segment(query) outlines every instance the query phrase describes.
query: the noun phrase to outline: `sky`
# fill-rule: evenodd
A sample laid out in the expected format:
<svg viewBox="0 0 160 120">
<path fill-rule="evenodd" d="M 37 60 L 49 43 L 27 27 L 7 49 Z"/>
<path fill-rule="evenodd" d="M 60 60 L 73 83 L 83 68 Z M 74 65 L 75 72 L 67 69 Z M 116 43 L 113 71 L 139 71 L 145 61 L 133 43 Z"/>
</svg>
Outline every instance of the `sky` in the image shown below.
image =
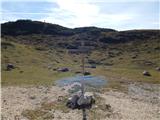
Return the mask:
<svg viewBox="0 0 160 120">
<path fill-rule="evenodd" d="M 2 23 L 10 21 L 15 21 L 19 19 L 28 19 L 48 22 L 51 23 L 58 24 L 67 27 L 71 28 L 89 26 L 94 26 L 104 28 L 110 28 L 118 30 L 144 29 L 160 29 L 159 22 L 160 24 L 160 1 L 158 0 L 1 0 L 1 4 L 0 15 L 1 16 L 0 21 Z"/>
</svg>

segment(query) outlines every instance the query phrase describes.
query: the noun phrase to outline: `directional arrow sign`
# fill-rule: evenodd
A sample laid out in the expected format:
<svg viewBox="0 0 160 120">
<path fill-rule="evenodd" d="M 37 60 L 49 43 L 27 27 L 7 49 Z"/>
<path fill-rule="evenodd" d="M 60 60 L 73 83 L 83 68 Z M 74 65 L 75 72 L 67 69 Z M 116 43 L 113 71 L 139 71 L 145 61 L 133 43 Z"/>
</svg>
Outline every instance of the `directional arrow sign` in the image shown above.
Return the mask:
<svg viewBox="0 0 160 120">
<path fill-rule="evenodd" d="M 94 47 L 88 46 L 79 46 L 78 49 L 69 49 L 69 51 L 68 52 L 72 54 L 85 53 L 90 53 L 93 48 Z"/>
</svg>

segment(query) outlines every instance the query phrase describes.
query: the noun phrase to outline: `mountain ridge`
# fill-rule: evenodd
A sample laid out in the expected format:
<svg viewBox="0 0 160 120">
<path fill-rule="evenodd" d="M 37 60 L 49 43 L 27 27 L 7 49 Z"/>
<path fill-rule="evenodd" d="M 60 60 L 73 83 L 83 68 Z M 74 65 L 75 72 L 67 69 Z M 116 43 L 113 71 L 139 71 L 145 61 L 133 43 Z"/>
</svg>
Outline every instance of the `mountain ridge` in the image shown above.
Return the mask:
<svg viewBox="0 0 160 120">
<path fill-rule="evenodd" d="M 27 20 L 18 20 L 15 22 L 8 22 L 1 25 L 1 32 L 2 37 L 8 36 L 20 38 L 22 40 L 17 39 L 16 42 L 40 44 L 42 43 L 47 46 L 52 44 L 58 43 L 54 46 L 61 46 L 59 47 L 69 46 L 71 46 L 66 48 L 77 48 L 78 43 L 84 40 L 86 44 L 90 46 L 97 46 L 104 47 L 108 44 L 116 44 L 128 42 L 133 41 L 144 41 L 150 39 L 150 40 L 155 39 L 159 39 L 160 37 L 160 30 L 137 30 L 119 31 L 112 29 L 100 28 L 92 26 L 91 27 L 87 27 L 73 28 L 75 29 L 68 28 L 55 24 L 41 22 L 37 21 Z"/>
<path fill-rule="evenodd" d="M 10 28 L 11 29 L 24 30 L 25 28 L 29 30 L 32 30 L 27 28 L 29 28 L 29 26 L 33 25 L 32 28 L 36 27 L 38 28 L 34 29 L 30 32 L 27 34 L 31 34 L 31 32 L 40 34 L 44 33 L 45 34 L 53 34 L 52 32 L 56 32 L 54 31 L 50 31 L 50 32 L 48 31 L 47 33 L 46 29 L 53 29 L 60 30 L 60 28 L 63 32 L 63 29 L 66 33 L 67 29 L 69 31 L 67 35 L 71 35 L 75 34 L 80 33 L 91 31 L 98 31 L 100 30 L 102 32 L 124 32 L 129 31 L 127 32 L 141 31 L 145 32 L 146 31 L 160 31 L 159 29 L 135 29 L 125 30 L 119 31 L 114 29 L 108 28 L 102 28 L 94 26 L 79 27 L 71 28 L 66 27 L 56 24 L 49 23 L 45 22 L 38 21 L 34 21 L 27 19 L 18 19 L 20 20 L 5 22 L 6 23 L 1 23 L 2 32 L 2 36 L 3 34 L 5 35 L 13 35 L 14 32 L 14 31 L 12 31 L 13 33 L 11 34 L 10 34 L 11 30 L 9 33 L 8 29 Z M 24 33 L 22 32 L 20 33 L 14 34 L 17 35 L 21 35 Z M 39 29 L 39 31 L 33 31 L 36 30 Z M 65 35 L 66 34 L 59 34 L 61 35 Z M 26 26 L 27 24 L 28 26 Z"/>
<path fill-rule="evenodd" d="M 116 30 L 104 28 L 100 28 L 92 26 L 90 27 L 86 27 L 72 28 L 74 29 L 70 28 L 64 27 L 60 25 L 56 24 L 47 23 L 38 21 L 26 20 L 18 20 L 14 22 L 8 22 L 1 24 L 2 30 L 2 35 L 10 35 L 12 36 L 21 35 L 36 34 L 44 34 L 57 35 L 61 35 L 68 36 L 73 35 L 79 33 L 87 32 L 92 31 L 99 31 L 99 30 L 103 31 L 107 32 L 106 31 L 110 32 L 111 31 L 116 31 Z"/>
</svg>

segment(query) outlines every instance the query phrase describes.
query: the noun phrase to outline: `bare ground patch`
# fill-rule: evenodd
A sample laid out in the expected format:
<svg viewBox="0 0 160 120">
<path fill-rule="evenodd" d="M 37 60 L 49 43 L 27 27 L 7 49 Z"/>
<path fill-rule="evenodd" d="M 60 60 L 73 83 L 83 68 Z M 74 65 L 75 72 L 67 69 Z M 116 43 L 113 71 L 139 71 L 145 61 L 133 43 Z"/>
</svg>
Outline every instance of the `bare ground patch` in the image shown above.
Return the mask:
<svg viewBox="0 0 160 120">
<path fill-rule="evenodd" d="M 5 120 L 13 120 L 18 117 L 22 120 L 60 120 L 58 119 L 65 120 L 82 120 L 82 112 L 79 110 L 71 110 L 65 107 L 65 103 L 67 98 L 69 94 L 66 89 L 67 88 L 62 88 L 54 86 L 48 87 L 43 86 L 31 87 L 23 87 L 9 86 L 7 87 L 2 87 L 2 117 Z M 133 84 L 130 88 L 129 94 L 111 90 L 104 92 L 95 92 L 94 94 L 96 99 L 96 103 L 91 110 L 87 110 L 87 113 L 89 120 L 159 120 L 160 116 L 160 105 L 159 98 L 160 100 L 159 89 L 159 85 L 152 86 L 153 89 L 151 89 L 145 85 L 139 85 Z"/>
</svg>

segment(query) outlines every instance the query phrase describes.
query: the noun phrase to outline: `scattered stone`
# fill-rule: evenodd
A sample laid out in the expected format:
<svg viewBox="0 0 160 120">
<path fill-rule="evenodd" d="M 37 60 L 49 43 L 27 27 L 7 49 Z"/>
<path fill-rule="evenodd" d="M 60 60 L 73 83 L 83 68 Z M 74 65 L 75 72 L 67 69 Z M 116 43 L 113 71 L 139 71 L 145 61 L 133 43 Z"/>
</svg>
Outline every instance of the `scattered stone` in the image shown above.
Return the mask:
<svg viewBox="0 0 160 120">
<path fill-rule="evenodd" d="M 62 101 L 63 100 L 63 96 L 58 96 L 58 102 Z"/>
<path fill-rule="evenodd" d="M 84 75 L 90 75 L 92 74 L 88 71 L 84 72 Z"/>
<path fill-rule="evenodd" d="M 51 68 L 52 70 L 52 66 L 48 66 L 49 71 Z"/>
<path fill-rule="evenodd" d="M 88 62 L 90 64 L 97 64 L 99 62 L 89 59 Z"/>
<path fill-rule="evenodd" d="M 7 100 L 3 100 L 4 104 L 6 101 Z"/>
<path fill-rule="evenodd" d="M 18 61 L 16 61 L 16 63 L 21 63 Z"/>
<path fill-rule="evenodd" d="M 68 100 L 66 104 L 67 107 L 73 109 L 85 109 L 83 108 L 90 109 L 91 108 L 94 103 L 95 105 L 95 99 L 91 96 L 85 96 L 74 94 L 76 95 L 74 95 L 70 98 Z"/>
<path fill-rule="evenodd" d="M 58 69 L 54 68 L 53 67 L 53 71 L 56 71 Z"/>
<path fill-rule="evenodd" d="M 68 72 L 69 70 L 69 68 L 60 68 L 56 71 L 61 72 Z"/>
<path fill-rule="evenodd" d="M 34 99 L 36 99 L 36 96 L 30 96 L 29 98 L 33 100 Z"/>
<path fill-rule="evenodd" d="M 95 104 L 94 108 L 98 108 L 97 104 L 96 106 Z"/>
<path fill-rule="evenodd" d="M 144 61 L 144 65 L 150 66 L 154 66 L 156 64 L 150 61 Z"/>
<path fill-rule="evenodd" d="M 138 58 L 136 57 L 139 55 L 136 55 L 132 56 L 132 59 Z"/>
<path fill-rule="evenodd" d="M 22 90 L 24 91 L 21 91 L 22 94 L 24 94 L 28 91 Z"/>
<path fill-rule="evenodd" d="M 147 71 L 143 71 L 143 75 L 146 76 L 151 76 L 151 74 Z"/>
<path fill-rule="evenodd" d="M 111 105 L 109 104 L 107 104 L 105 105 L 106 109 L 110 111 L 111 109 Z"/>
<path fill-rule="evenodd" d="M 76 60 L 74 60 L 74 62 L 79 62 Z"/>
<path fill-rule="evenodd" d="M 96 65 L 92 65 L 91 68 L 96 68 Z"/>
<path fill-rule="evenodd" d="M 157 47 L 153 48 L 156 50 L 160 50 L 160 47 L 159 46 Z"/>
<path fill-rule="evenodd" d="M 25 71 L 19 71 L 19 73 L 23 73 Z"/>
<path fill-rule="evenodd" d="M 8 64 L 7 67 L 7 71 L 9 71 L 16 68 L 15 67 L 13 64 Z"/>
<path fill-rule="evenodd" d="M 151 51 L 147 51 L 147 53 L 151 53 Z"/>
<path fill-rule="evenodd" d="M 160 67 L 157 67 L 156 70 L 159 71 L 160 71 Z"/>
</svg>

